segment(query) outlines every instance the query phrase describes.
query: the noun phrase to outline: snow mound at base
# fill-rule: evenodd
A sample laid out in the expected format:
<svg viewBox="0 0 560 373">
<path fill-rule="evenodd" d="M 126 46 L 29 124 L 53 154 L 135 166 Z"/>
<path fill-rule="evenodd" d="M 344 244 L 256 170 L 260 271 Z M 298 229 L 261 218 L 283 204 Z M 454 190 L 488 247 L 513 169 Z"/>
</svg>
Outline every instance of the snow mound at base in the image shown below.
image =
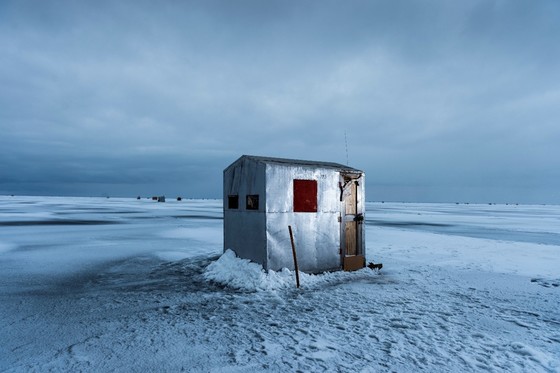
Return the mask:
<svg viewBox="0 0 560 373">
<path fill-rule="evenodd" d="M 208 266 L 203 274 L 204 278 L 208 281 L 212 281 L 228 287 L 245 291 L 270 291 L 283 289 L 294 288 L 296 283 L 295 276 L 295 272 L 285 268 L 280 271 L 275 271 L 271 270 L 265 271 L 262 266 L 247 259 L 238 258 L 232 250 L 228 249 L 219 259 L 213 262 Z M 300 282 L 301 286 L 305 288 L 309 288 L 335 282 L 343 282 L 352 278 L 354 279 L 358 276 L 377 276 L 374 272 L 368 269 L 365 269 L 354 272 L 327 272 L 315 275 L 299 272 Z"/>
<path fill-rule="evenodd" d="M 293 287 L 295 282 L 293 273 L 289 269 L 284 269 L 280 272 L 270 271 L 266 272 L 262 266 L 249 260 L 238 258 L 234 252 L 228 249 L 217 261 L 211 263 L 206 269 L 204 273 L 204 279 L 237 289 L 248 291 L 267 291 Z"/>
</svg>

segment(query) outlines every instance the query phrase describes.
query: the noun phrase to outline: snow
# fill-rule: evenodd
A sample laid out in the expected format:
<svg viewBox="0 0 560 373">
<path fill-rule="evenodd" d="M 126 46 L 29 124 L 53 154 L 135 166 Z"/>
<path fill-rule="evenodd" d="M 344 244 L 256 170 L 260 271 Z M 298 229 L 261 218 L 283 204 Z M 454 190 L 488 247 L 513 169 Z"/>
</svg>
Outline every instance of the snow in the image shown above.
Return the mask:
<svg viewBox="0 0 560 373">
<path fill-rule="evenodd" d="M 232 288 L 247 291 L 263 291 L 281 289 L 285 289 L 293 285 L 292 274 L 287 268 L 280 272 L 270 271 L 266 272 L 261 265 L 251 262 L 246 259 L 239 259 L 232 250 L 227 250 L 219 259 L 209 265 L 206 269 L 203 275 L 206 280 L 213 281 Z"/>
<path fill-rule="evenodd" d="M 234 289 L 251 292 L 269 291 L 283 289 L 290 289 L 296 286 L 295 273 L 285 268 L 281 271 L 277 272 L 272 270 L 265 271 L 262 266 L 245 259 L 237 258 L 232 250 L 227 250 L 219 259 L 211 263 L 205 270 L 203 274 L 205 279 Z M 337 283 L 355 280 L 362 277 L 366 278 L 375 276 L 377 274 L 368 269 L 360 272 L 362 276 L 356 276 L 356 273 L 341 272 L 325 273 L 318 275 L 308 274 L 301 272 L 299 275 L 301 286 L 307 289 L 315 289 Z"/>
<path fill-rule="evenodd" d="M 0 371 L 170 371 L 219 372 L 301 371 L 387 371 L 408 372 L 423 371 L 560 372 L 560 206 L 367 203 L 366 226 L 368 260 L 385 264 L 381 271 L 336 272 L 313 275 L 301 273 L 301 289 L 296 289 L 294 271 L 264 271 L 260 265 L 235 257 L 231 251 L 222 254 L 221 200 L 188 200 L 159 203 L 144 199 L 24 197 L 0 197 Z"/>
</svg>

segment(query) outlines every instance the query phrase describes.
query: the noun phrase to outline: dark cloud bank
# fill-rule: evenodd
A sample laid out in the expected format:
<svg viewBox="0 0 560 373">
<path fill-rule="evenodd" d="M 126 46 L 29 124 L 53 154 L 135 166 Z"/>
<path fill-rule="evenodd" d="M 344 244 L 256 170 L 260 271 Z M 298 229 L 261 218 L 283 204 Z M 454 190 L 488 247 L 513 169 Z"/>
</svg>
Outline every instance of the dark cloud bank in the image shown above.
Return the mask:
<svg viewBox="0 0 560 373">
<path fill-rule="evenodd" d="M 560 203 L 560 4 L 556 1 L 483 1 L 453 2 L 443 1 L 242 1 L 159 2 L 3 1 L 0 5 L 0 194 L 71 195 L 180 195 L 188 197 L 220 197 L 222 170 L 243 153 L 346 163 L 345 132 L 347 137 L 349 164 L 367 171 L 368 200 Z"/>
</svg>

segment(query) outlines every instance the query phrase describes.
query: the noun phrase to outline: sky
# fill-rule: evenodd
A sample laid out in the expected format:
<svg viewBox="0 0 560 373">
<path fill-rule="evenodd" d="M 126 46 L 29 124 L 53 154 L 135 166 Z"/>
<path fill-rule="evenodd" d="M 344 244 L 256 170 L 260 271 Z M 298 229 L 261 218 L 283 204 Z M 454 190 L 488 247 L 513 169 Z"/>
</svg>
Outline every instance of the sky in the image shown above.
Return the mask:
<svg viewBox="0 0 560 373">
<path fill-rule="evenodd" d="M 187 198 L 221 198 L 223 169 L 243 154 L 337 162 L 365 170 L 367 201 L 504 203 L 560 203 L 560 2 L 555 0 L 387 1 L 272 0 L 146 1 L 55 1 L 1 0 L 0 13 L 0 194 L 82 196 L 181 196 Z"/>
</svg>

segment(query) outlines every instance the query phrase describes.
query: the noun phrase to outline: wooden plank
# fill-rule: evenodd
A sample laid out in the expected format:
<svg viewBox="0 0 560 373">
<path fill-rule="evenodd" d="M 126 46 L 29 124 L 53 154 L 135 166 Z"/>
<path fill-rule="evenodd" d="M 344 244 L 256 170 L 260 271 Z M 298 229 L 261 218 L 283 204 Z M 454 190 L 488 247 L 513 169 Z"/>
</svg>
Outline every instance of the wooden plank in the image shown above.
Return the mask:
<svg viewBox="0 0 560 373">
<path fill-rule="evenodd" d="M 356 208 L 357 210 L 357 186 L 355 182 L 351 182 L 349 186 L 346 187 L 346 191 L 345 200 L 345 210 L 346 215 L 353 215 L 357 213 Z"/>
<path fill-rule="evenodd" d="M 354 271 L 365 267 L 365 257 L 361 255 L 356 255 L 352 256 L 344 256 L 343 269 L 346 271 Z"/>
<path fill-rule="evenodd" d="M 345 236 L 346 248 L 345 255 L 356 255 L 357 253 L 356 231 L 357 227 L 357 222 L 353 221 L 347 221 L 345 224 Z"/>
</svg>

